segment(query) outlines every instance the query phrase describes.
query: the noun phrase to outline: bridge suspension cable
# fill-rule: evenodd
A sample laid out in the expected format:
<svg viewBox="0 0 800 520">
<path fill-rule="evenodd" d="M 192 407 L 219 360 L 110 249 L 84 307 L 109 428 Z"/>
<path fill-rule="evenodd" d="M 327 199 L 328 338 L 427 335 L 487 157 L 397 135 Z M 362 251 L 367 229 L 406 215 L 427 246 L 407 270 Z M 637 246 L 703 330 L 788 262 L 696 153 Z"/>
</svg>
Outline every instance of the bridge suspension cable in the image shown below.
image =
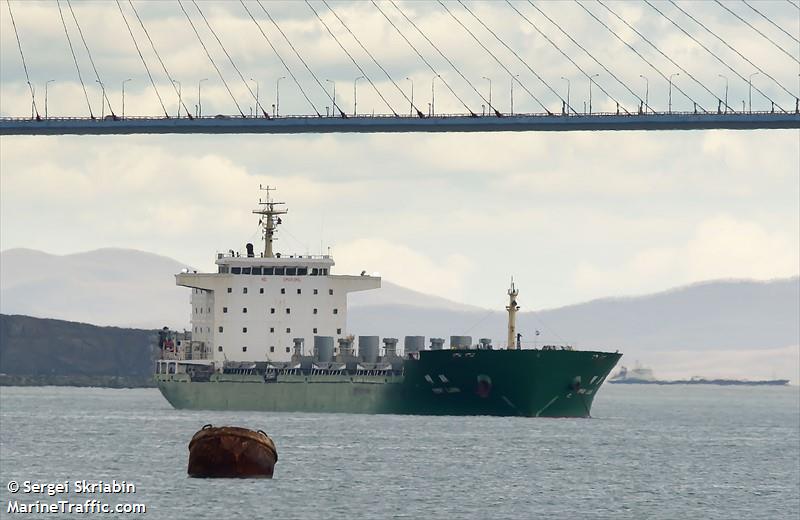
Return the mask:
<svg viewBox="0 0 800 520">
<path fill-rule="evenodd" d="M 611 27 L 601 20 L 591 11 L 584 5 L 577 0 L 574 2 L 579 6 L 595 20 L 608 30 L 615 37 L 637 55 L 665 80 L 669 81 L 668 77 L 658 68 L 635 48 L 626 41 L 615 31 Z M 674 85 L 676 89 L 684 95 L 688 99 L 701 108 L 705 112 L 707 111 L 678 86 Z M 657 113 L 647 103 L 646 99 L 644 103 L 645 111 L 649 109 L 653 113 Z"/>
<path fill-rule="evenodd" d="M 131 37 L 137 52 L 142 62 L 160 105 L 166 117 L 169 118 L 169 115 L 167 111 L 146 61 L 139 47 L 136 39 L 123 11 L 119 0 L 116 0 L 117 6 Z"/>
<path fill-rule="evenodd" d="M 325 95 L 331 100 L 332 112 L 337 108 L 335 101 L 319 79 L 287 36 L 271 15 L 264 6 L 260 0 L 256 0 L 258 4 L 267 16 L 270 21 L 280 33 L 284 39 L 308 72 L 309 72 Z M 343 119 L 347 117 L 345 113 L 340 110 L 340 115 Z M 321 116 L 318 111 L 317 115 Z"/>
<path fill-rule="evenodd" d="M 211 26 L 208 20 L 196 1 L 197 0 L 191 0 L 193 4 L 204 21 L 207 27 L 220 46 L 231 65 L 237 73 L 250 94 L 255 100 L 255 112 L 260 108 L 265 118 L 269 118 L 270 117 L 261 105 L 260 101 L 248 84 L 240 70 L 235 63 L 215 31 Z"/>
<path fill-rule="evenodd" d="M 516 13 L 530 25 L 544 38 L 569 61 L 591 82 L 597 85 L 600 90 L 619 105 L 619 102 L 614 98 L 604 89 L 602 85 L 594 81 L 592 76 L 590 75 L 582 68 L 564 51 L 551 39 L 535 24 L 515 7 L 509 0 L 505 1 Z"/>
<path fill-rule="evenodd" d="M 193 118 L 182 99 L 179 91 L 175 85 L 175 82 L 166 67 L 156 47 L 147 30 L 132 1 L 133 0 L 129 0 L 129 4 L 150 44 L 152 49 L 158 60 L 163 70 L 174 90 L 189 119 Z"/>
<path fill-rule="evenodd" d="M 77 60 L 71 41 L 69 34 L 60 4 L 60 0 L 56 0 L 57 5 L 62 23 L 68 43 L 73 59 L 78 74 L 79 80 L 82 86 L 86 102 L 89 109 L 90 117 L 94 120 L 94 116 L 91 107 L 86 89 Z"/>
<path fill-rule="evenodd" d="M 71 4 L 71 0 L 66 0 L 70 12 L 78 30 L 80 37 L 88 56 L 91 65 L 95 74 L 97 81 L 101 86 L 102 95 L 105 101 L 108 106 L 112 116 L 116 117 L 115 115 L 109 99 L 106 93 L 104 85 L 100 78 L 99 74 L 87 43 L 85 39 L 80 25 Z"/>
<path fill-rule="evenodd" d="M 566 31 L 540 8 L 530 0 L 528 0 L 528 3 L 554 25 L 558 28 L 560 32 L 566 36 L 571 41 L 582 50 L 596 63 L 616 81 L 621 85 L 639 101 L 640 105 L 644 102 L 639 95 L 635 93 L 632 89 L 603 64 L 582 45 L 578 42 Z M 621 107 L 627 114 L 631 113 L 623 106 Z M 620 103 L 612 97 L 617 104 L 620 108 Z"/>
<path fill-rule="evenodd" d="M 302 95 L 311 106 L 317 116 L 321 116 L 321 115 L 314 104 L 310 99 L 292 71 L 284 59 L 275 47 L 260 25 L 256 20 L 244 2 L 240 0 L 242 6 L 250 17 L 261 33 L 275 54 L 281 62 L 283 66 L 294 82 L 299 89 Z"/>
<path fill-rule="evenodd" d="M 694 41 L 710 54 L 722 64 L 741 79 L 749 84 L 766 99 L 771 102 L 785 113 L 784 109 L 757 87 L 754 86 L 737 71 L 700 41 L 689 33 L 673 20 L 656 7 L 648 0 L 642 0 L 648 5 Z M 743 58 L 757 68 L 753 63 L 748 60 L 715 34 L 670 0 L 673 5 L 687 16 L 706 29 L 710 33 Z"/>
<path fill-rule="evenodd" d="M 509 75 L 513 80 L 516 79 L 514 75 L 498 57 L 493 53 L 476 37 L 474 33 L 461 22 L 441 0 L 436 0 L 449 15 L 454 20 L 497 62 Z M 548 108 L 521 82 L 517 81 L 526 92 L 550 115 L 553 115 Z M 490 105 L 490 108 L 493 109 L 498 117 L 503 115 L 496 109 Z"/>
<path fill-rule="evenodd" d="M 14 19 L 10 1 L 7 1 L 7 5 L 19 50 L 27 82 L 31 93 L 32 105 L 33 110 L 37 119 L 40 118 L 35 100 L 35 93 L 30 78 L 24 55 L 22 48 L 20 39 L 16 24 Z"/>
<path fill-rule="evenodd" d="M 564 103 L 568 110 L 572 110 L 573 113 L 577 114 L 577 112 L 559 95 L 557 91 L 534 70 L 522 57 L 503 40 L 476 15 L 462 0 L 459 0 L 459 2 L 465 10 L 499 42 L 521 62 L 526 68 L 558 98 Z"/>
<path fill-rule="evenodd" d="M 496 114 L 500 114 L 499 113 L 474 85 L 455 65 L 430 39 L 417 25 L 413 20 L 411 20 L 399 6 L 395 0 L 390 0 L 390 2 L 395 8 L 437 52 L 458 74 L 472 89 L 487 105 L 490 109 L 495 110 Z M 476 115 L 472 110 L 468 109 L 473 117 Z"/>
<path fill-rule="evenodd" d="M 393 108 L 380 91 L 369 76 L 353 57 L 352 55 L 344 46 L 331 30 L 316 10 L 310 3 L 308 0 L 305 0 L 306 5 L 308 6 L 329 34 L 339 46 L 352 62 L 362 75 L 369 83 L 384 103 L 395 116 L 399 116 Z"/>
<path fill-rule="evenodd" d="M 782 27 L 775 22 L 770 18 L 765 15 L 760 11 L 747 2 L 747 0 L 742 0 L 743 3 L 752 10 L 759 15 L 776 28 L 781 31 L 787 36 L 792 39 L 797 43 L 800 44 L 800 39 L 799 39 L 791 34 Z"/>
<path fill-rule="evenodd" d="M 728 7 L 723 4 L 718 0 L 714 0 L 718 5 L 727 11 L 743 23 L 745 24 L 775 46 L 777 48 L 798 64 L 800 64 L 800 61 L 782 47 L 772 39 L 765 34 L 746 20 L 733 11 Z"/>
<path fill-rule="evenodd" d="M 596 1 L 616 18 L 633 31 L 641 38 L 679 70 L 707 92 L 720 103 L 725 105 L 727 110 L 734 112 L 736 111 L 731 107 L 716 94 L 712 91 L 704 84 L 697 79 L 688 71 L 660 49 L 649 39 L 637 29 L 604 3 L 602 0 Z M 677 90 L 683 94 L 690 101 L 695 102 L 692 98 L 676 85 L 673 84 Z"/>
<path fill-rule="evenodd" d="M 424 117 L 423 113 L 418 109 L 386 70 L 376 59 L 372 54 L 363 44 L 360 39 L 356 36 L 342 19 L 328 3 L 326 0 L 321 0 L 325 5 L 337 19 L 364 51 L 372 60 L 384 73 L 405 99 L 410 103 L 412 108 L 417 111 L 418 117 Z"/>
<path fill-rule="evenodd" d="M 178 0 L 178 4 L 185 16 L 202 47 L 221 80 L 224 86 L 235 105 L 241 116 L 244 118 L 245 116 L 235 97 L 231 91 L 225 79 L 199 34 L 190 17 L 183 6 L 180 0 Z"/>
<path fill-rule="evenodd" d="M 425 64 L 442 82 L 458 101 L 465 107 L 467 111 L 474 115 L 474 113 L 458 95 L 447 82 L 421 53 L 408 39 L 398 27 L 386 14 L 374 0 L 370 0 L 374 7 L 378 10 L 401 37 L 412 49 Z M 435 109 L 435 107 L 431 107 L 431 111 Z"/>
</svg>

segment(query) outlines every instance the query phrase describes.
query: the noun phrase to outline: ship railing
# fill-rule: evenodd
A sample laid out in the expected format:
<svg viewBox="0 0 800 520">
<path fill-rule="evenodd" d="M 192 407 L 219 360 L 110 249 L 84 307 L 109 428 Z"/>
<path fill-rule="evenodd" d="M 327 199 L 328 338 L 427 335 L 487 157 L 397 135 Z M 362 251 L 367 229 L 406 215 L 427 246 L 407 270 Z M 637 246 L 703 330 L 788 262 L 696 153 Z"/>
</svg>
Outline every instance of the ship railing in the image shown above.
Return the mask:
<svg viewBox="0 0 800 520">
<path fill-rule="evenodd" d="M 281 255 L 280 259 L 292 259 L 315 260 L 328 260 L 332 258 L 331 255 L 315 255 L 307 254 L 305 255 L 291 254 L 289 255 Z M 249 258 L 245 252 L 228 250 L 226 251 L 217 251 L 217 259 L 240 258 Z M 258 255 L 250 258 L 263 258 L 263 251 Z"/>
</svg>

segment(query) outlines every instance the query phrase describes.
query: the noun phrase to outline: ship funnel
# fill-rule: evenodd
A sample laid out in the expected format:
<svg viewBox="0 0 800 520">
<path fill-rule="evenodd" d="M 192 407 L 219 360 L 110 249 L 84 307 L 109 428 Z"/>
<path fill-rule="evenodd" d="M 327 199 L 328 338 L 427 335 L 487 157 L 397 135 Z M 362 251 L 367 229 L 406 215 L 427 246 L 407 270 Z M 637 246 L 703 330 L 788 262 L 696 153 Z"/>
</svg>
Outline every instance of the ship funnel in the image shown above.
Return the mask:
<svg viewBox="0 0 800 520">
<path fill-rule="evenodd" d="M 441 350 L 443 349 L 443 345 L 445 340 L 442 338 L 430 338 L 430 350 Z"/>
<path fill-rule="evenodd" d="M 396 354 L 398 339 L 394 338 L 384 338 L 383 341 L 384 342 L 385 356 L 383 357 L 390 359 L 396 357 Z"/>
<path fill-rule="evenodd" d="M 405 336 L 404 341 L 404 354 L 415 353 L 424 350 L 425 346 L 425 336 Z"/>
<path fill-rule="evenodd" d="M 358 341 L 358 356 L 360 361 L 367 363 L 377 363 L 379 348 L 379 336 L 359 336 Z"/>
<path fill-rule="evenodd" d="M 333 361 L 333 354 L 334 350 L 333 337 L 329 336 L 314 336 L 314 358 L 320 362 L 329 363 Z"/>
</svg>

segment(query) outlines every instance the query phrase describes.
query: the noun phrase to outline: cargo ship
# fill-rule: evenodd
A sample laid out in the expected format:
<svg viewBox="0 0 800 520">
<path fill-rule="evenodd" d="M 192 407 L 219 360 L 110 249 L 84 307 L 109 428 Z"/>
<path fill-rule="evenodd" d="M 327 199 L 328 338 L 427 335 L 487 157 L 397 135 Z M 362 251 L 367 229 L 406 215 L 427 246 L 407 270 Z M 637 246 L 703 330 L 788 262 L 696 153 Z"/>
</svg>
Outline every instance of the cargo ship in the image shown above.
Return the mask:
<svg viewBox="0 0 800 520">
<path fill-rule="evenodd" d="M 496 348 L 490 339 L 453 335 L 448 340 L 414 335 L 405 336 L 400 350 L 399 339 L 349 335 L 346 329 L 347 293 L 380 288 L 380 276 L 333 274 L 334 262 L 330 255 L 288 255 L 273 251 L 276 231 L 288 211 L 284 203 L 274 201 L 267 186 L 265 197 L 252 212 L 258 216 L 265 248 L 257 253 L 251 243 L 240 253 L 231 250 L 216 254 L 217 271 L 208 273 L 184 270 L 176 275 L 176 284 L 191 289 L 191 331 L 179 332 L 163 329 L 159 335 L 160 359 L 156 362 L 154 378 L 160 391 L 173 407 L 183 409 L 392 414 L 589 417 L 594 397 L 621 356 L 618 352 L 577 350 L 565 345 L 551 345 L 536 349 L 522 349 L 516 326 L 519 292 L 513 282 L 508 290 L 508 321 L 506 346 Z"/>
<path fill-rule="evenodd" d="M 625 366 L 621 366 L 619 372 L 609 379 L 609 383 L 616 384 L 644 384 L 667 385 L 696 385 L 700 384 L 707 385 L 734 386 L 785 386 L 789 384 L 789 380 L 785 379 L 757 380 L 728 379 L 716 378 L 708 378 L 696 376 L 689 379 L 679 380 L 660 380 L 655 378 L 652 369 L 639 366 L 629 369 Z"/>
</svg>

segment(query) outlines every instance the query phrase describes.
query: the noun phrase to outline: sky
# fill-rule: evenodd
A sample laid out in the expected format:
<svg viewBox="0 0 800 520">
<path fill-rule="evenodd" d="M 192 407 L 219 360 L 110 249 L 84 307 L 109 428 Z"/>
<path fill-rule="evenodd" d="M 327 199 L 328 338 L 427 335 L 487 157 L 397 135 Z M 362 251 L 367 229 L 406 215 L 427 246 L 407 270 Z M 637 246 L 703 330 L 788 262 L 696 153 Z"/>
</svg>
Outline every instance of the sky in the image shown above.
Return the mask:
<svg viewBox="0 0 800 520">
<path fill-rule="evenodd" d="M 61 255 L 105 247 L 135 248 L 168 256 L 200 269 L 212 269 L 215 252 L 239 248 L 260 238 L 253 214 L 260 184 L 275 185 L 290 211 L 280 229 L 277 249 L 287 253 L 333 252 L 338 273 L 376 272 L 399 285 L 486 308 L 503 306 L 510 277 L 515 277 L 525 309 L 550 308 L 600 297 L 647 293 L 704 280 L 727 278 L 771 279 L 798 275 L 800 263 L 800 133 L 796 130 L 451 134 L 0 137 L 0 249 L 27 247 Z M 265 6 L 322 84 L 320 88 L 255 2 L 246 4 L 311 99 L 309 104 L 239 2 L 201 2 L 201 8 L 262 105 L 271 112 L 280 76 L 280 114 L 325 113 L 335 81 L 338 105 L 347 112 L 353 111 L 354 81 L 361 74 L 304 2 L 267 2 Z M 669 82 L 661 77 L 679 70 L 595 2 L 582 3 L 656 67 L 652 68 L 573 2 L 535 3 L 595 57 L 594 61 L 526 2 L 513 4 L 586 72 L 599 75 L 592 90 L 593 110 L 614 111 L 618 100 L 631 111 L 643 96 L 658 110 L 668 109 Z M 666 2 L 654 4 L 725 61 L 724 65 L 644 3 L 606 2 L 687 72 L 673 78 L 673 110 L 692 110 L 692 100 L 713 111 L 724 94 L 727 75 L 729 105 L 736 111 L 750 99 L 747 78 L 757 70 Z M 172 78 L 180 82 L 180 98 L 192 113 L 200 103 L 204 114 L 250 113 L 255 101 L 189 1 L 183 4 L 229 85 L 235 105 L 176 2 L 134 2 Z M 464 2 L 545 80 L 546 86 L 474 21 L 458 2 L 446 6 L 550 109 L 558 112 L 569 84 L 571 105 L 581 112 L 589 94 L 589 79 L 504 2 Z M 420 37 L 389 2 L 378 3 L 466 104 L 479 113 L 491 81 L 493 104 L 504 113 L 510 109 L 510 75 L 435 2 L 400 2 L 403 10 L 475 86 L 475 91 Z M 416 104 L 427 112 L 433 73 L 369 2 L 327 2 L 391 75 L 397 87 L 365 55 L 322 1 L 311 2 L 396 112 L 407 111 L 412 83 Z M 40 115 L 44 116 L 45 82 L 49 116 L 86 116 L 88 111 L 55 2 L 11 2 Z M 164 113 L 115 3 L 71 1 L 114 113 L 122 114 L 121 81 L 125 80 L 126 116 Z M 752 84 L 786 110 L 793 107 L 800 88 L 799 63 L 713 2 L 677 2 L 762 70 Z M 31 100 L 6 2 L 0 10 L 0 115 L 30 117 Z M 122 4 L 167 111 L 175 116 L 179 101 L 127 3 Z M 94 114 L 109 114 L 66 1 L 60 2 Z M 728 2 L 730 8 L 796 58 L 800 46 L 741 2 Z M 791 35 L 800 35 L 800 10 L 783 0 L 751 3 Z M 364 79 L 357 84 L 358 113 L 387 113 L 390 109 Z M 465 111 L 439 79 L 434 83 L 436 113 Z M 542 111 L 519 84 L 514 93 L 515 112 Z M 753 89 L 752 110 L 769 110 L 771 102 Z"/>
</svg>

